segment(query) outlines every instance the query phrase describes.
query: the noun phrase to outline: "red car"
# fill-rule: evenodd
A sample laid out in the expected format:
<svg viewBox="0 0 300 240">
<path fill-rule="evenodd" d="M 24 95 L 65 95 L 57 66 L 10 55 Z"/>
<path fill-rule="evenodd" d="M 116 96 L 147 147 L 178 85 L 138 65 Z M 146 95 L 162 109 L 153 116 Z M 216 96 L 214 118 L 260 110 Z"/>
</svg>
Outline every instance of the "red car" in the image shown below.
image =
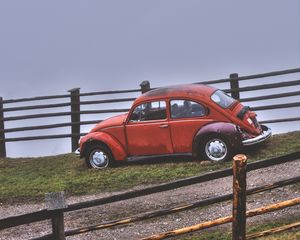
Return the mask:
<svg viewBox="0 0 300 240">
<path fill-rule="evenodd" d="M 256 119 L 256 114 L 248 107 L 243 105 L 220 90 L 209 86 L 197 84 L 187 84 L 155 89 L 145 93 L 135 100 L 129 113 L 116 116 L 98 123 L 88 134 L 81 138 L 77 152 L 80 156 L 85 158 L 88 166 L 94 168 L 104 168 L 119 161 L 137 160 L 143 158 L 178 155 L 189 155 L 199 159 L 205 159 L 213 161 L 222 161 L 229 160 L 235 152 L 243 146 L 259 143 L 271 136 L 271 130 L 267 127 L 258 123 Z"/>
</svg>

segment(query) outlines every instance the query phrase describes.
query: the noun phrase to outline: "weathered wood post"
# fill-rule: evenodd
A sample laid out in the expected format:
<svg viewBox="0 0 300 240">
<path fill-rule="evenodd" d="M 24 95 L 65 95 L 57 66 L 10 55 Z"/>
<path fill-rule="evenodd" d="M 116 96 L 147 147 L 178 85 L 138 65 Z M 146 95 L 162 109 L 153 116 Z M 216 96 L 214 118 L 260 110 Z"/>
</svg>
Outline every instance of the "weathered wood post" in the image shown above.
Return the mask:
<svg viewBox="0 0 300 240">
<path fill-rule="evenodd" d="M 238 89 L 239 87 L 238 73 L 233 73 L 231 74 L 230 75 L 230 88 L 231 90 Z M 240 94 L 239 90 L 236 90 L 231 92 L 231 96 L 235 99 L 239 100 L 240 98 Z"/>
<path fill-rule="evenodd" d="M 3 104 L 3 99 L 4 98 L 0 97 L 0 157 L 6 157 L 6 151 L 5 136 L 4 129 L 5 129 L 4 125 L 4 121 Z"/>
<path fill-rule="evenodd" d="M 45 196 L 45 201 L 47 210 L 52 212 L 52 239 L 59 240 L 65 240 L 64 227 L 64 216 L 63 209 L 67 208 L 67 205 L 65 201 L 64 192 L 58 192 L 54 193 L 47 193 Z"/>
<path fill-rule="evenodd" d="M 142 94 L 149 91 L 150 90 L 151 90 L 150 86 L 150 82 L 148 80 L 144 80 L 140 85 Z"/>
<path fill-rule="evenodd" d="M 72 152 L 74 152 L 78 147 L 78 143 L 80 136 L 79 137 L 80 131 L 80 88 L 75 88 L 68 91 L 71 95 L 71 124 L 72 122 L 71 131 L 72 136 L 71 138 L 71 142 Z"/>
<path fill-rule="evenodd" d="M 232 226 L 232 240 L 244 240 L 246 236 L 246 174 L 247 158 L 244 154 L 239 154 L 233 157 L 233 163 L 233 211 L 232 217 L 233 215 Z"/>
</svg>

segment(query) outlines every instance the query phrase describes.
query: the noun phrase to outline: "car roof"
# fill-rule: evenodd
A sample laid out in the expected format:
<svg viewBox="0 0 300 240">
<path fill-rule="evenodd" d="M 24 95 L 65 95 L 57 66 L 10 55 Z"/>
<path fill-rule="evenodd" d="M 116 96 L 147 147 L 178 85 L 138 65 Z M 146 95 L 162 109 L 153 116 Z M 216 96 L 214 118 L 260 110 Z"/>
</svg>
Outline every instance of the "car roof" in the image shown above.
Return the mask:
<svg viewBox="0 0 300 240">
<path fill-rule="evenodd" d="M 207 85 L 199 84 L 184 84 L 182 85 L 175 85 L 166 87 L 158 88 L 151 90 L 145 93 L 140 96 L 134 101 L 134 105 L 145 101 L 149 101 L 157 99 L 166 98 L 192 98 L 196 100 L 197 99 L 210 98 L 211 94 L 218 89 L 215 88 Z"/>
</svg>

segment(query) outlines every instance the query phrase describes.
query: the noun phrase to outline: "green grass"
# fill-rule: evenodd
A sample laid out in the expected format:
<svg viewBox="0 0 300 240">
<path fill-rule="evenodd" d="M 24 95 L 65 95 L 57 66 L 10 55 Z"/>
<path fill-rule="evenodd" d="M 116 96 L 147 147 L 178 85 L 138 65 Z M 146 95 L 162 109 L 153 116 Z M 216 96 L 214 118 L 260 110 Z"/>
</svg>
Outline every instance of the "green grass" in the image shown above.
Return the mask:
<svg viewBox="0 0 300 240">
<path fill-rule="evenodd" d="M 160 183 L 191 176 L 232 166 L 230 162 L 226 163 L 218 163 L 204 164 L 186 159 L 163 160 L 136 164 L 123 164 L 115 168 L 110 168 L 103 170 L 88 169 L 83 160 L 72 154 L 36 158 L 0 159 L 0 202 L 5 203 L 33 201 L 43 201 L 44 193 L 64 190 L 68 196 L 75 195 L 92 194 L 107 191 L 112 191 L 128 189 L 136 186 Z M 275 135 L 270 140 L 256 148 L 250 148 L 246 151 L 250 161 L 277 156 L 296 151 L 300 149 L 300 132 L 292 132 L 287 134 Z"/>
</svg>

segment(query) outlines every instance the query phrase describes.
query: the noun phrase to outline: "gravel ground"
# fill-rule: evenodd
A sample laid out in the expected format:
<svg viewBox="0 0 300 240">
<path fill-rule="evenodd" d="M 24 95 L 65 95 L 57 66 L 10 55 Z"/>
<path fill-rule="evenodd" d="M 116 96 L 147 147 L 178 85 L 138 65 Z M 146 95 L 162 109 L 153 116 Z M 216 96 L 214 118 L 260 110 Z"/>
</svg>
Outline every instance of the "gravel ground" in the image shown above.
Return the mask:
<svg viewBox="0 0 300 240">
<path fill-rule="evenodd" d="M 219 179 L 178 189 L 105 205 L 72 212 L 65 214 L 65 230 L 86 226 L 98 224 L 108 220 L 117 219 L 147 211 L 174 206 L 180 204 L 225 194 L 232 192 L 232 177 L 228 177 Z M 71 240 L 84 239 L 103 239 L 107 240 L 114 239 L 122 239 L 126 240 L 135 239 L 139 239 L 157 233 L 187 226 L 214 219 L 231 214 L 231 202 L 225 202 L 220 204 L 216 204 L 209 207 L 195 209 L 181 212 L 162 217 L 111 228 L 91 232 L 66 238 Z M 247 186 L 250 188 L 298 176 L 300 171 L 300 160 L 250 172 L 247 175 Z M 247 197 L 247 209 L 253 209 L 261 206 L 294 198 L 300 197 L 300 189 L 293 186 L 287 186 L 251 196 Z M 17 227 L 4 230 L 0 232 L 0 239 L 28 239 L 50 233 L 51 227 L 49 220 L 36 223 Z M 0 205 L 1 218 L 39 210 L 44 208 L 43 204 L 24 204 L 20 205 Z M 300 216 L 300 206 L 295 206 L 283 210 L 251 218 L 246 223 L 255 223 L 279 217 Z M 67 198 L 67 203 L 72 203 L 85 201 L 115 194 L 120 192 L 104 193 L 93 195 Z M 221 225 L 212 229 L 215 230 L 221 228 Z M 223 226 L 230 228 L 229 224 Z M 141 186 L 135 189 L 146 187 Z"/>
</svg>

